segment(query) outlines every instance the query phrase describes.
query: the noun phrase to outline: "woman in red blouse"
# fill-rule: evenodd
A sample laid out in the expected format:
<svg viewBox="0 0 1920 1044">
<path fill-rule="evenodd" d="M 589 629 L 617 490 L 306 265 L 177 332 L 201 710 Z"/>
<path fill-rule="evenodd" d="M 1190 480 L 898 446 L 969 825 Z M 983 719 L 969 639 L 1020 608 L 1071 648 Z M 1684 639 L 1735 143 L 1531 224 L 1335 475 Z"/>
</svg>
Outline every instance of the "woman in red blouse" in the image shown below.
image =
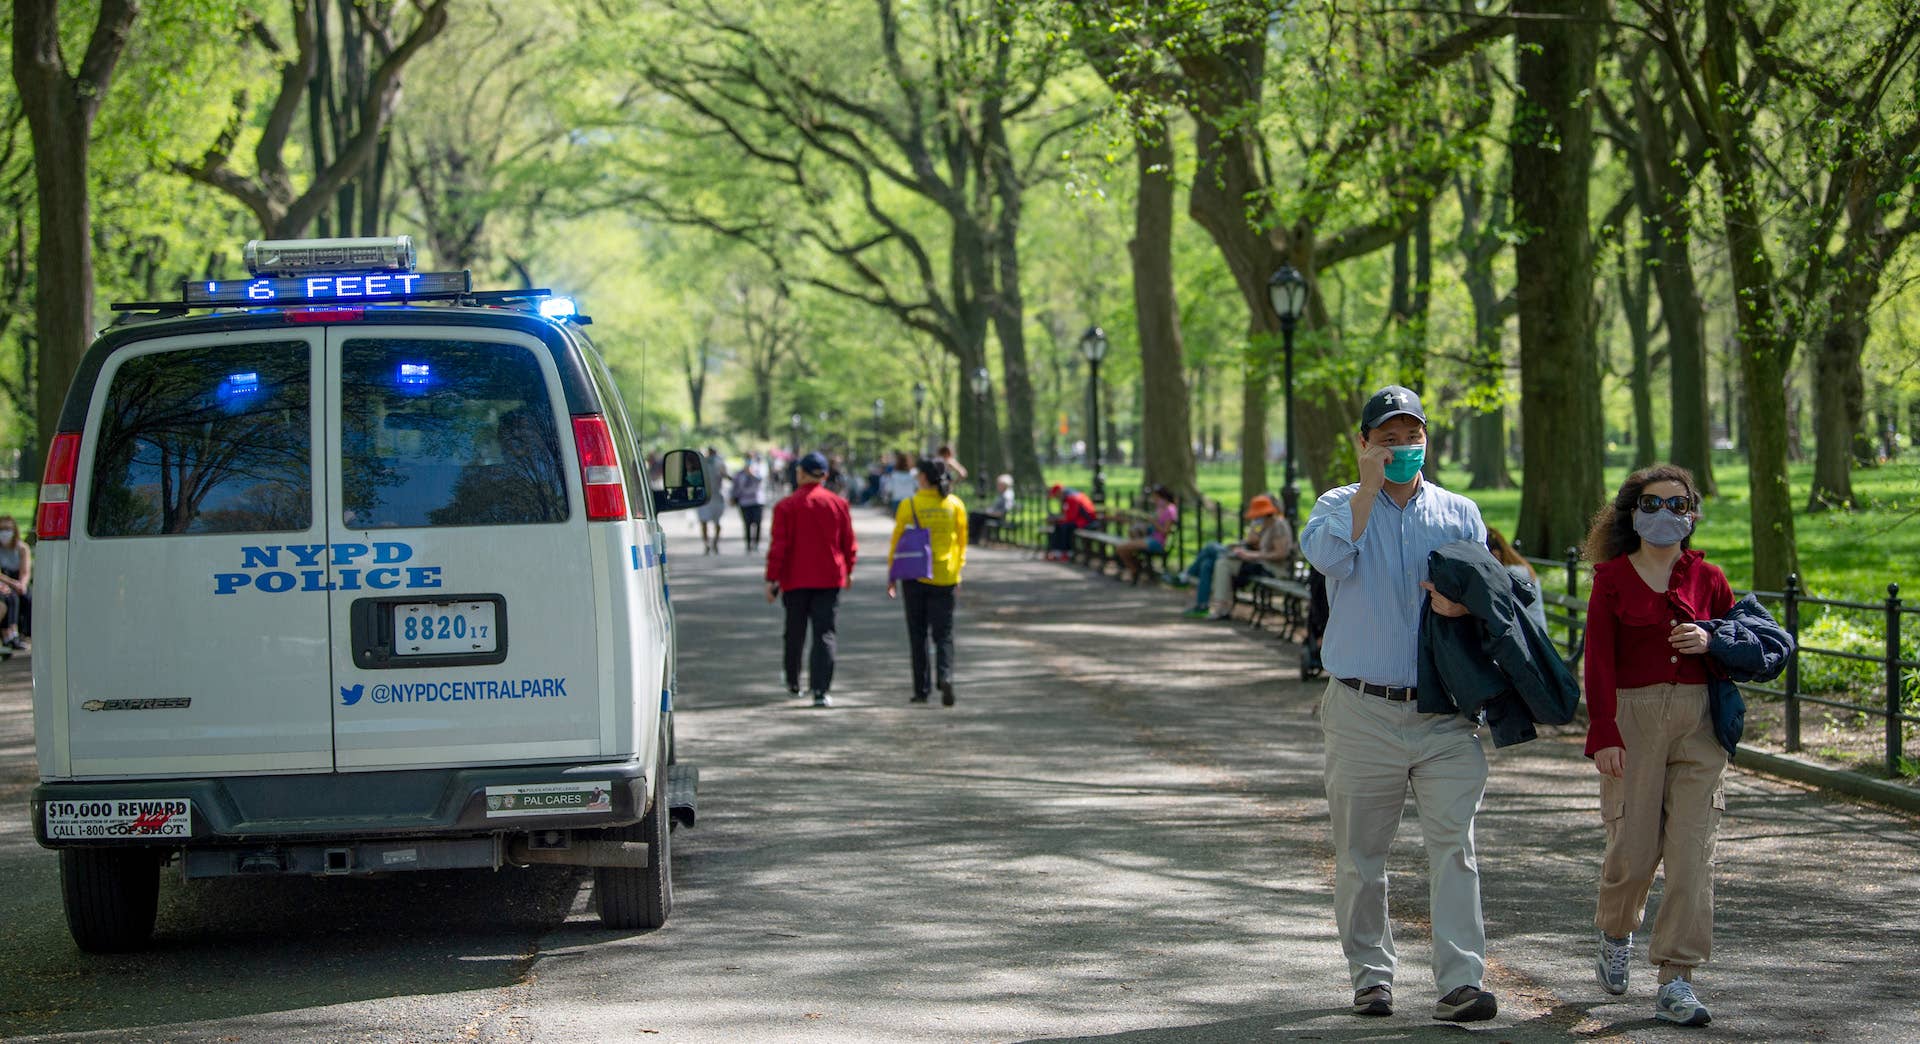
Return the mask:
<svg viewBox="0 0 1920 1044">
<path fill-rule="evenodd" d="M 1657 868 L 1665 864 L 1665 891 L 1654 925 L 1649 960 L 1660 969 L 1655 1017 L 1686 1025 L 1706 1025 L 1711 1016 L 1691 987 L 1692 971 L 1710 957 L 1713 914 L 1713 849 L 1724 801 L 1720 784 L 1728 760 L 1714 733 L 1708 709 L 1708 632 L 1699 624 L 1725 615 L 1735 601 L 1724 573 L 1688 545 L 1701 502 L 1690 471 L 1660 464 L 1631 474 L 1611 503 L 1596 514 L 1585 551 L 1594 568 L 1587 620 L 1585 691 L 1590 720 L 1586 749 L 1601 777 L 1601 803 L 1607 838 L 1595 920 L 1601 934 L 1595 968 L 1602 987 L 1614 995 L 1625 993 L 1632 945 Z"/>
</svg>

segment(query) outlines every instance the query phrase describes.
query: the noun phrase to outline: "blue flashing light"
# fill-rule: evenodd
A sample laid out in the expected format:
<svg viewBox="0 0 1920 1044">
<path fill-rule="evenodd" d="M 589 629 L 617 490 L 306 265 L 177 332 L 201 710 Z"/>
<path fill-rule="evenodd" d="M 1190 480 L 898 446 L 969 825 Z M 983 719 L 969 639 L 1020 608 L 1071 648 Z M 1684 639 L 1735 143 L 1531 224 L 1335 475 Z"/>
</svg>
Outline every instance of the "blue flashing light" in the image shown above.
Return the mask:
<svg viewBox="0 0 1920 1044">
<path fill-rule="evenodd" d="M 432 382 L 431 365 L 423 363 L 411 363 L 403 362 L 398 365 L 397 382 L 402 385 L 417 386 L 424 386 Z"/>
<path fill-rule="evenodd" d="M 226 386 L 229 394 L 250 394 L 259 391 L 259 377 L 256 371 L 230 374 L 226 379 Z"/>
<path fill-rule="evenodd" d="M 563 297 L 551 297 L 542 300 L 539 305 L 539 313 L 544 317 L 551 319 L 559 319 L 575 316 L 577 312 L 576 304 L 571 298 Z"/>
</svg>

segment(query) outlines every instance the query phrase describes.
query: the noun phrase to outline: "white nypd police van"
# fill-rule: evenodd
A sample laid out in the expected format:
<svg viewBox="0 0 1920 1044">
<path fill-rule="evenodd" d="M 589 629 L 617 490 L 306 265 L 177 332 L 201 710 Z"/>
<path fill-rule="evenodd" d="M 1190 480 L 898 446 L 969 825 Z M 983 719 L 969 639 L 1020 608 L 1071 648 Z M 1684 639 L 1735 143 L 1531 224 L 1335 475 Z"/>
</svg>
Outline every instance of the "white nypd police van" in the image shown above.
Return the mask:
<svg viewBox="0 0 1920 1044">
<path fill-rule="evenodd" d="M 650 493 L 621 396 L 570 303 L 541 292 L 473 293 L 468 273 L 417 272 L 408 238 L 248 243 L 249 280 L 187 283 L 181 301 L 114 306 L 126 315 L 90 348 L 68 393 L 49 454 L 36 524 L 34 706 L 40 784 L 30 798 L 37 840 L 59 852 L 69 929 L 83 950 L 137 949 L 151 937 L 163 865 L 190 877 L 361 873 L 554 863 L 594 866 L 600 918 L 611 927 L 659 927 L 671 911 L 671 822 L 692 822 L 693 774 L 671 764 L 674 645 L 658 513 L 706 502 L 696 454 L 668 453 L 664 493 Z"/>
</svg>

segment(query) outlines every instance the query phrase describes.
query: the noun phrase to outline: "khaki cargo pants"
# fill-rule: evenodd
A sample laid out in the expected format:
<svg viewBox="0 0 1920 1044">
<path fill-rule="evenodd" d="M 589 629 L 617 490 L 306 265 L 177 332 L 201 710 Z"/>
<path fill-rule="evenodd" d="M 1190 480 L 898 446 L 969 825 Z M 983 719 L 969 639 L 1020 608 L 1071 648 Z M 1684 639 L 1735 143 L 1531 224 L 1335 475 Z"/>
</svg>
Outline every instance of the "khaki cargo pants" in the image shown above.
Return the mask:
<svg viewBox="0 0 1920 1044">
<path fill-rule="evenodd" d="M 1661 981 L 1691 977 L 1691 970 L 1709 959 L 1712 939 L 1715 838 L 1724 807 L 1722 781 L 1728 758 L 1713 734 L 1706 685 L 1666 684 L 1618 691 L 1616 721 L 1626 747 L 1623 779 L 1601 776 L 1601 802 L 1607 841 L 1594 923 L 1611 937 L 1624 937 L 1639 927 L 1656 870 L 1664 864 L 1665 884 L 1649 950 L 1649 962 L 1661 968 Z"/>
</svg>

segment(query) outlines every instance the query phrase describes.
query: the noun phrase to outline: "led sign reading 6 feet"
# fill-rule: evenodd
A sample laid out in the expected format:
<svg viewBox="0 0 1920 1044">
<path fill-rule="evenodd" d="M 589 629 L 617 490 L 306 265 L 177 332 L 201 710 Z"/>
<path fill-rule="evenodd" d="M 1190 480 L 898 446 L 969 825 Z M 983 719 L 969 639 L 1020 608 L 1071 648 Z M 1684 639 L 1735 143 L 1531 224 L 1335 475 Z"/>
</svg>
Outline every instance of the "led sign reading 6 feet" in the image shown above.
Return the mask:
<svg viewBox="0 0 1920 1044">
<path fill-rule="evenodd" d="M 291 278 L 258 278 L 247 280 L 189 281 L 184 284 L 184 301 L 190 305 L 214 305 L 221 304 L 266 306 L 316 302 L 399 300 L 466 294 L 472 289 L 469 272 L 414 272 L 327 273 Z"/>
</svg>

